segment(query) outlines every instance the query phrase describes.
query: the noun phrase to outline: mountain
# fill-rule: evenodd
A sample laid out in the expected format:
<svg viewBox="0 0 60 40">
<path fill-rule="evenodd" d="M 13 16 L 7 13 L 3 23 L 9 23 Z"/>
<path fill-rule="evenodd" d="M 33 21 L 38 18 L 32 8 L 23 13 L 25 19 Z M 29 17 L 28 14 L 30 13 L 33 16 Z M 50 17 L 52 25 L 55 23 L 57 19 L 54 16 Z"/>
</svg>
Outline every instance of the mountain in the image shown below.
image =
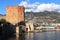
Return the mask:
<svg viewBox="0 0 60 40">
<path fill-rule="evenodd" d="M 5 14 L 3 15 L 4 14 L 0 14 L 0 16 L 5 16 Z"/>
<path fill-rule="evenodd" d="M 55 22 L 53 23 L 57 22 L 60 23 L 60 13 L 59 12 L 49 11 L 45 11 L 43 12 L 27 12 L 25 13 L 25 17 L 27 21 L 32 20 L 34 20 L 36 22 Z"/>
</svg>

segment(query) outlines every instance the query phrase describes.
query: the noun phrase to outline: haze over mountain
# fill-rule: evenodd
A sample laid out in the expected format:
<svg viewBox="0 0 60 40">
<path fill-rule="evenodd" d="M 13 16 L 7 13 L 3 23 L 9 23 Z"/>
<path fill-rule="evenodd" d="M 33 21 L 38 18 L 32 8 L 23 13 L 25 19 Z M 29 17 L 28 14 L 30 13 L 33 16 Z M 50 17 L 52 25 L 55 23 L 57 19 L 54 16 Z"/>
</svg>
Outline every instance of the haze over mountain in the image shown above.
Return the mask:
<svg viewBox="0 0 60 40">
<path fill-rule="evenodd" d="M 5 14 L 0 14 L 0 16 L 5 16 Z"/>
</svg>

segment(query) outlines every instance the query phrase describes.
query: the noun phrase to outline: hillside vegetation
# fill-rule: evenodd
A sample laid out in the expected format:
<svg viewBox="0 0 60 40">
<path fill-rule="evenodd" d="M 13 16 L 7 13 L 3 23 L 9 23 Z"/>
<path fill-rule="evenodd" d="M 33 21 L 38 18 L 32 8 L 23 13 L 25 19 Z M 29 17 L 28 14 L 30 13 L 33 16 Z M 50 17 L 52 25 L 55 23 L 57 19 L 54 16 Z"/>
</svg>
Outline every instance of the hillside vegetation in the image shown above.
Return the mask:
<svg viewBox="0 0 60 40">
<path fill-rule="evenodd" d="M 34 18 L 35 22 L 51 22 L 56 23 L 60 23 L 60 13 L 51 11 L 52 12 L 48 11 L 44 11 L 46 12 L 26 12 L 25 15 L 25 19 L 26 17 L 27 21 L 29 20 L 33 20 Z"/>
</svg>

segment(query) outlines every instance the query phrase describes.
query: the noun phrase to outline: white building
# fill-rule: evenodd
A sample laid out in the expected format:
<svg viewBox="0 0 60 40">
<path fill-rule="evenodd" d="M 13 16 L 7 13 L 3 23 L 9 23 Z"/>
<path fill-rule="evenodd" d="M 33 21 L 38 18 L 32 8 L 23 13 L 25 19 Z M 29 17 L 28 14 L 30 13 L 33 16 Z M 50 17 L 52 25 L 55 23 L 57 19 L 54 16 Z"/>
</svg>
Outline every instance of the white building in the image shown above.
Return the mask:
<svg viewBox="0 0 60 40">
<path fill-rule="evenodd" d="M 51 26 L 58 26 L 59 25 L 60 27 L 60 23 L 50 23 Z"/>
<path fill-rule="evenodd" d="M 33 23 L 26 23 L 26 31 L 29 32 L 34 31 L 34 28 Z"/>
</svg>

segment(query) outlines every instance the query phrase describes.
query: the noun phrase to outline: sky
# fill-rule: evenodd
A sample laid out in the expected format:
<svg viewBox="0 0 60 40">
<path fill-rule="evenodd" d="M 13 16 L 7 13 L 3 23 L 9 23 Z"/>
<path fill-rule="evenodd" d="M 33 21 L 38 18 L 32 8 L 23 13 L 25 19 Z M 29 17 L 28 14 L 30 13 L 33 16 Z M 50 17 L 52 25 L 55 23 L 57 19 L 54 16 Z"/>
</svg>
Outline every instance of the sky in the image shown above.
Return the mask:
<svg viewBox="0 0 60 40">
<path fill-rule="evenodd" d="M 0 14 L 6 14 L 6 7 L 9 6 L 24 6 L 25 8 L 25 12 L 32 12 L 30 11 L 34 12 L 38 12 L 49 11 L 55 11 L 60 12 L 60 1 L 58 0 L 0 0 Z"/>
</svg>

